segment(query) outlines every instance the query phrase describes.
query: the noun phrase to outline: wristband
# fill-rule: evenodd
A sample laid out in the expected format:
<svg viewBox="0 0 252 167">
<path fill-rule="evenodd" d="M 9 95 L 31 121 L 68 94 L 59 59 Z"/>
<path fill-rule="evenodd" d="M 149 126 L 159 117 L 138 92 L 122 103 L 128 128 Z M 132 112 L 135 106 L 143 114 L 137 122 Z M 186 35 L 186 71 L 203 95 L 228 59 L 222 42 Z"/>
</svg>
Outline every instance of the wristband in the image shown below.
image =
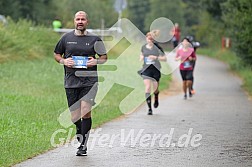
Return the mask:
<svg viewBox="0 0 252 167">
<path fill-rule="evenodd" d="M 64 59 L 60 59 L 59 63 L 62 65 L 64 65 Z"/>
</svg>

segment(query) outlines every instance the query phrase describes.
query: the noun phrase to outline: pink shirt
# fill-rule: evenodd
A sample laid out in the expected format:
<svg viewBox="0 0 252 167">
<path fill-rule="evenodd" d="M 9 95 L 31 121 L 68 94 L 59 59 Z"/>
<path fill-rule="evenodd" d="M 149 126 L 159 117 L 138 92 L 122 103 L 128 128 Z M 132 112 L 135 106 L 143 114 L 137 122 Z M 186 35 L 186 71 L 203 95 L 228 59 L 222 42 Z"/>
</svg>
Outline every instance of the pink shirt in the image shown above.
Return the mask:
<svg viewBox="0 0 252 167">
<path fill-rule="evenodd" d="M 179 58 L 179 56 L 181 60 L 180 69 L 181 70 L 193 70 L 193 68 L 191 62 L 189 61 L 189 57 L 191 57 L 195 59 L 196 57 L 195 53 L 193 48 L 188 48 L 188 50 L 186 51 L 182 50 L 184 49 L 179 49 L 177 52 L 176 58 Z"/>
</svg>

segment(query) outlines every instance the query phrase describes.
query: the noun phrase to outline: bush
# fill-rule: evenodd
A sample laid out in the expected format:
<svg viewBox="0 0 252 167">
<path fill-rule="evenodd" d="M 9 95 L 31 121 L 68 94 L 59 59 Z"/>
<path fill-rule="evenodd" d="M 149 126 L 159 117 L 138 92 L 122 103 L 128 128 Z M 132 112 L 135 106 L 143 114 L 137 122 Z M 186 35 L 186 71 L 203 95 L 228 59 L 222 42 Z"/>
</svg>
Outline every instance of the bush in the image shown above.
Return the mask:
<svg viewBox="0 0 252 167">
<path fill-rule="evenodd" d="M 238 0 L 240 1 L 232 0 L 228 0 L 227 2 L 222 5 L 224 15 L 223 17 L 225 21 L 227 29 L 229 33 L 233 40 L 233 45 L 235 50 L 237 54 L 246 64 L 251 65 L 252 65 L 252 48 L 250 47 L 252 40 L 252 28 L 251 30 L 252 24 L 252 9 L 251 11 L 252 5 L 252 1 L 250 0 Z"/>
<path fill-rule="evenodd" d="M 10 19 L 8 19 L 8 26 L 0 26 L 0 62 L 4 62 L 10 60 L 19 59 L 17 60 L 38 58 L 50 55 L 52 56 L 54 46 L 59 38 L 59 34 L 52 31 L 52 29 L 48 29 L 40 26 L 40 27 L 37 26 L 33 27 L 33 23 L 29 21 L 25 20 L 19 20 L 17 23 Z"/>
</svg>

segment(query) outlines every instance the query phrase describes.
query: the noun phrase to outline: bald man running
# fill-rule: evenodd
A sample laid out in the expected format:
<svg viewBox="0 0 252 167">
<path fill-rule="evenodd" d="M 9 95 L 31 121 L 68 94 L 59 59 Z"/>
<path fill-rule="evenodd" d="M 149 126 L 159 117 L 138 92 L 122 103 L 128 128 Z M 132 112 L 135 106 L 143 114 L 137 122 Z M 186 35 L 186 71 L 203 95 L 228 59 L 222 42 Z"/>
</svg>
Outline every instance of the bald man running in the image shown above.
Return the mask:
<svg viewBox="0 0 252 167">
<path fill-rule="evenodd" d="M 83 156 L 87 155 L 87 148 L 86 144 L 88 139 L 88 135 L 92 125 L 91 112 L 92 107 L 95 103 L 95 98 L 98 88 L 97 64 L 102 64 L 106 62 L 107 58 L 106 50 L 102 41 L 97 35 L 92 34 L 86 30 L 89 22 L 88 16 L 86 12 L 82 11 L 78 11 L 74 17 L 74 21 L 75 29 L 68 33 L 64 34 L 55 47 L 54 52 L 54 57 L 56 61 L 64 66 L 64 70 L 65 74 L 64 79 L 64 85 L 72 121 L 76 126 L 76 130 L 77 138 L 80 143 L 80 145 L 76 154 L 78 156 Z"/>
</svg>

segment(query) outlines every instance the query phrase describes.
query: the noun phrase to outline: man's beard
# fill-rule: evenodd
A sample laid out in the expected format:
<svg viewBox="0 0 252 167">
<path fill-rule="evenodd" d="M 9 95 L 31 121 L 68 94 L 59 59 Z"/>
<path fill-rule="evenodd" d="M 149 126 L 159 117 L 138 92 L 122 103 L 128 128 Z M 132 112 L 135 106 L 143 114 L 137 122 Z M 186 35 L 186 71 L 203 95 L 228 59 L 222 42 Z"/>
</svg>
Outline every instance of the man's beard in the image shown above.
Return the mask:
<svg viewBox="0 0 252 167">
<path fill-rule="evenodd" d="M 78 26 L 74 29 L 81 31 L 85 31 L 87 29 L 83 27 L 84 28 L 78 28 Z"/>
<path fill-rule="evenodd" d="M 77 29 L 76 27 L 74 34 L 75 32 L 75 35 L 79 36 L 86 35 L 86 34 L 85 31 L 86 33 L 86 28 L 81 29 Z"/>
</svg>

